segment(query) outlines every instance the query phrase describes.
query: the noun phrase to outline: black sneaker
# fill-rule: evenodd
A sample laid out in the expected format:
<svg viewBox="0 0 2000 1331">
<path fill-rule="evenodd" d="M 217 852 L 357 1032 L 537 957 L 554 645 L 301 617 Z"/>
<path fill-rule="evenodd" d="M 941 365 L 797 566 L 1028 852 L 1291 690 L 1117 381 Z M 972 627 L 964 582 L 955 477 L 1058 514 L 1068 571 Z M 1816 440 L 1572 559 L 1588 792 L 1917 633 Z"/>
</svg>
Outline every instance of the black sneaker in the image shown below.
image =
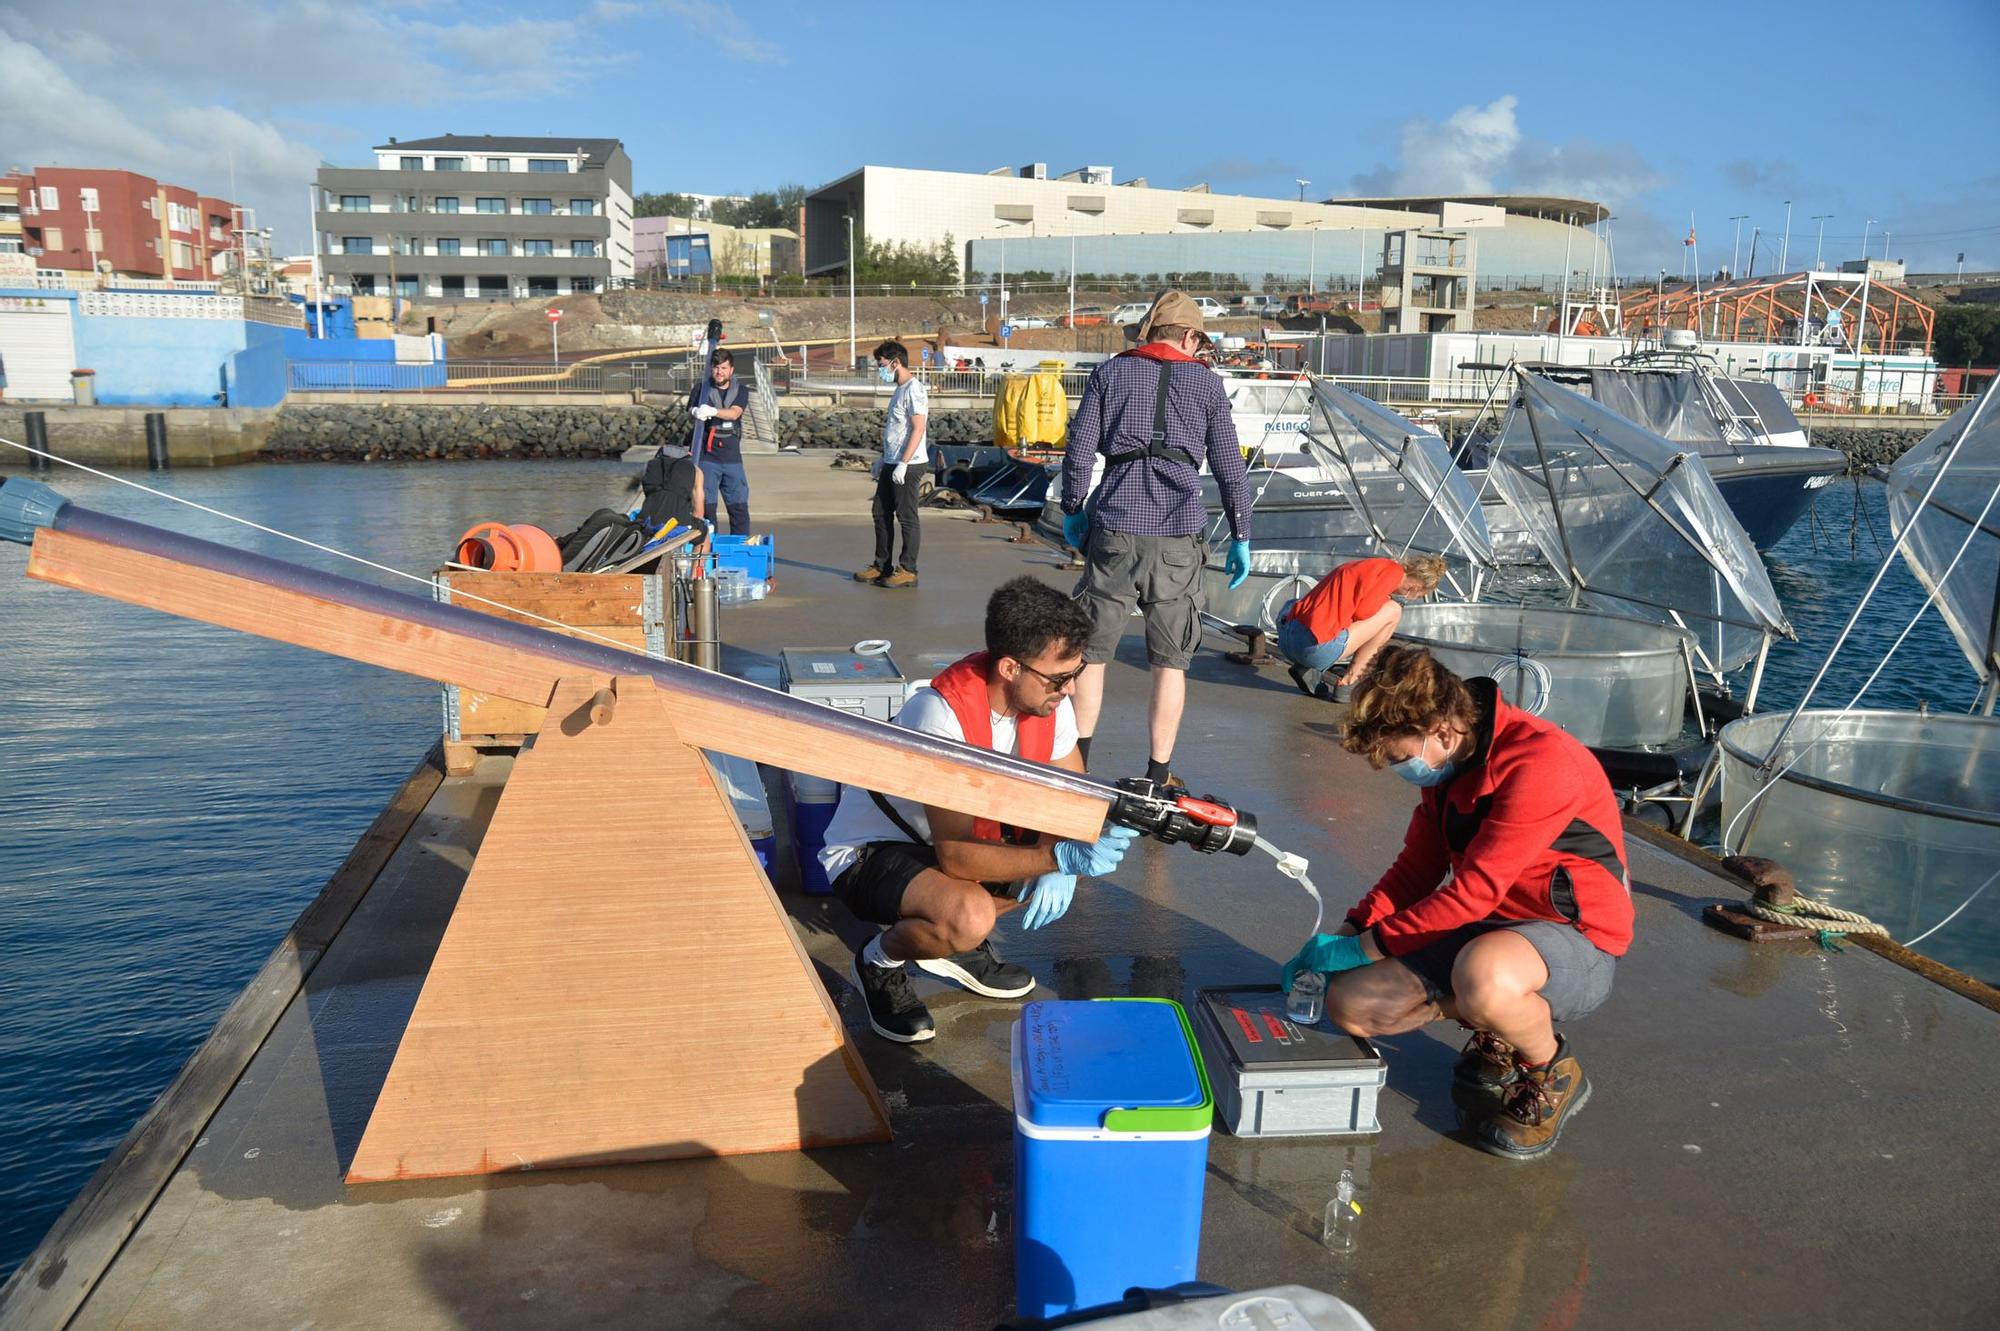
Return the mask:
<svg viewBox="0 0 2000 1331">
<path fill-rule="evenodd" d="M 1005 962 L 996 955 L 989 939 L 974 949 L 945 958 L 917 960 L 914 964 L 928 973 L 954 982 L 971 991 L 987 997 L 1008 999 L 1024 997 L 1037 986 L 1033 975 L 1025 968 Z"/>
<path fill-rule="evenodd" d="M 878 967 L 864 959 L 860 950 L 856 951 L 852 972 L 867 1009 L 871 1026 L 878 1035 L 895 1042 L 908 1044 L 927 1041 L 935 1037 L 934 1023 L 926 1007 L 914 992 L 907 974 L 907 966 Z"/>
<path fill-rule="evenodd" d="M 1322 672 L 1310 670 L 1302 666 L 1294 664 L 1288 667 L 1288 674 L 1300 691 L 1310 697 L 1315 696 L 1317 690 L 1320 686 Z"/>
</svg>

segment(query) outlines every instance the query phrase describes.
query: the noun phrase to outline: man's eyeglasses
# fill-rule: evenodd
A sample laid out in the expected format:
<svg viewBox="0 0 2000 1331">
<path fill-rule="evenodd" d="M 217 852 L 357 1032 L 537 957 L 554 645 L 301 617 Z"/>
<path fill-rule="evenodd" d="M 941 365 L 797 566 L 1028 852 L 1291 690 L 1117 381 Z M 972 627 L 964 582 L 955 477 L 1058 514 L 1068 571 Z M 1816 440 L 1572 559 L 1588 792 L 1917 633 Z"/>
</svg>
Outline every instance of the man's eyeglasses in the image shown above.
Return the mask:
<svg viewBox="0 0 2000 1331">
<path fill-rule="evenodd" d="M 1080 666 L 1072 671 L 1057 675 L 1047 674 L 1026 663 L 1015 658 L 1022 669 L 1036 676 L 1053 692 L 1060 692 L 1077 682 L 1087 666 Z"/>
</svg>

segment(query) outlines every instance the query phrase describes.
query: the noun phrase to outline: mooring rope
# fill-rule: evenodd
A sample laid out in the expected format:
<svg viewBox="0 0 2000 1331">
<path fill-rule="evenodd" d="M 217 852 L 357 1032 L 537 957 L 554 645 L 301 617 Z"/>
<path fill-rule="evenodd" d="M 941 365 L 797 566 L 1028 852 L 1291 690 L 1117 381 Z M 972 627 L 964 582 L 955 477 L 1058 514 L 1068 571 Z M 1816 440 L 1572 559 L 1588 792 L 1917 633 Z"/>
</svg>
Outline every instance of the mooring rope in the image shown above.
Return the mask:
<svg viewBox="0 0 2000 1331">
<path fill-rule="evenodd" d="M 1864 914 L 1848 910 L 1804 896 L 1797 896 L 1784 906 L 1773 905 L 1754 897 L 1743 905 L 1746 912 L 1768 921 L 1784 924 L 1803 924 L 1816 929 L 1818 945 L 1828 950 L 1838 950 L 1837 938 L 1848 935 L 1870 935 L 1889 938 L 1890 931 Z"/>
<path fill-rule="evenodd" d="M 401 570 L 295 534 L 56 455 L 41 451 L 0 435 L 1 444 L 62 465 L 198 511 L 398 578 L 407 579 L 430 589 L 435 586 L 429 577 Z M 452 587 L 452 604 L 467 601 L 489 606 L 562 631 L 567 636 L 592 639 L 625 651 L 632 651 L 628 643 L 515 606 Z"/>
</svg>

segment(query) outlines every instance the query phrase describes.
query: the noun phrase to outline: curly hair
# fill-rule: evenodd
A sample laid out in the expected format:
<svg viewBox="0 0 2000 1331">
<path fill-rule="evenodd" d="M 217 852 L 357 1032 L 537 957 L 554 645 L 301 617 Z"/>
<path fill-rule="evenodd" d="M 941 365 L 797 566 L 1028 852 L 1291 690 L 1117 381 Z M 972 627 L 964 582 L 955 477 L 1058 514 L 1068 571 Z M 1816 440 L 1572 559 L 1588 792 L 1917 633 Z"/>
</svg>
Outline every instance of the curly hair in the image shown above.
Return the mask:
<svg viewBox="0 0 2000 1331">
<path fill-rule="evenodd" d="M 988 599 L 985 618 L 985 646 L 992 657 L 1009 656 L 1026 664 L 1053 646 L 1066 655 L 1083 651 L 1090 635 L 1091 621 L 1079 602 L 1057 589 L 1024 574 L 1001 585 Z"/>
<path fill-rule="evenodd" d="M 1477 709 L 1464 681 L 1438 662 L 1426 649 L 1391 644 L 1378 654 L 1369 672 L 1354 689 L 1342 742 L 1344 749 L 1365 758 L 1378 770 L 1396 760 L 1388 751 L 1392 743 L 1429 734 L 1447 723 L 1470 732 L 1477 723 Z"/>
<path fill-rule="evenodd" d="M 1400 561 L 1406 576 L 1418 582 L 1426 596 L 1435 590 L 1446 569 L 1446 562 L 1442 557 L 1432 554 L 1408 555 Z"/>
</svg>

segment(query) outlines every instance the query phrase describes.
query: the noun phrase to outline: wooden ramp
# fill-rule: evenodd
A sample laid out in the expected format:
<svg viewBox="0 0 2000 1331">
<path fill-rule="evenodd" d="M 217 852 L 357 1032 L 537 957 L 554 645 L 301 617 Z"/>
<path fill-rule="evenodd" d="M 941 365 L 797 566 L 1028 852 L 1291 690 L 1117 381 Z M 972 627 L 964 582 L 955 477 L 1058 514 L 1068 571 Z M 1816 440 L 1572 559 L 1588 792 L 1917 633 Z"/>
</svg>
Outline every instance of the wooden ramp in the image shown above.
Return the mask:
<svg viewBox="0 0 2000 1331">
<path fill-rule="evenodd" d="M 888 1114 L 703 756 L 683 743 L 651 679 L 567 677 L 558 682 L 543 730 L 515 765 L 346 1177 L 352 1182 L 790 1149 L 889 1139 Z"/>
</svg>

